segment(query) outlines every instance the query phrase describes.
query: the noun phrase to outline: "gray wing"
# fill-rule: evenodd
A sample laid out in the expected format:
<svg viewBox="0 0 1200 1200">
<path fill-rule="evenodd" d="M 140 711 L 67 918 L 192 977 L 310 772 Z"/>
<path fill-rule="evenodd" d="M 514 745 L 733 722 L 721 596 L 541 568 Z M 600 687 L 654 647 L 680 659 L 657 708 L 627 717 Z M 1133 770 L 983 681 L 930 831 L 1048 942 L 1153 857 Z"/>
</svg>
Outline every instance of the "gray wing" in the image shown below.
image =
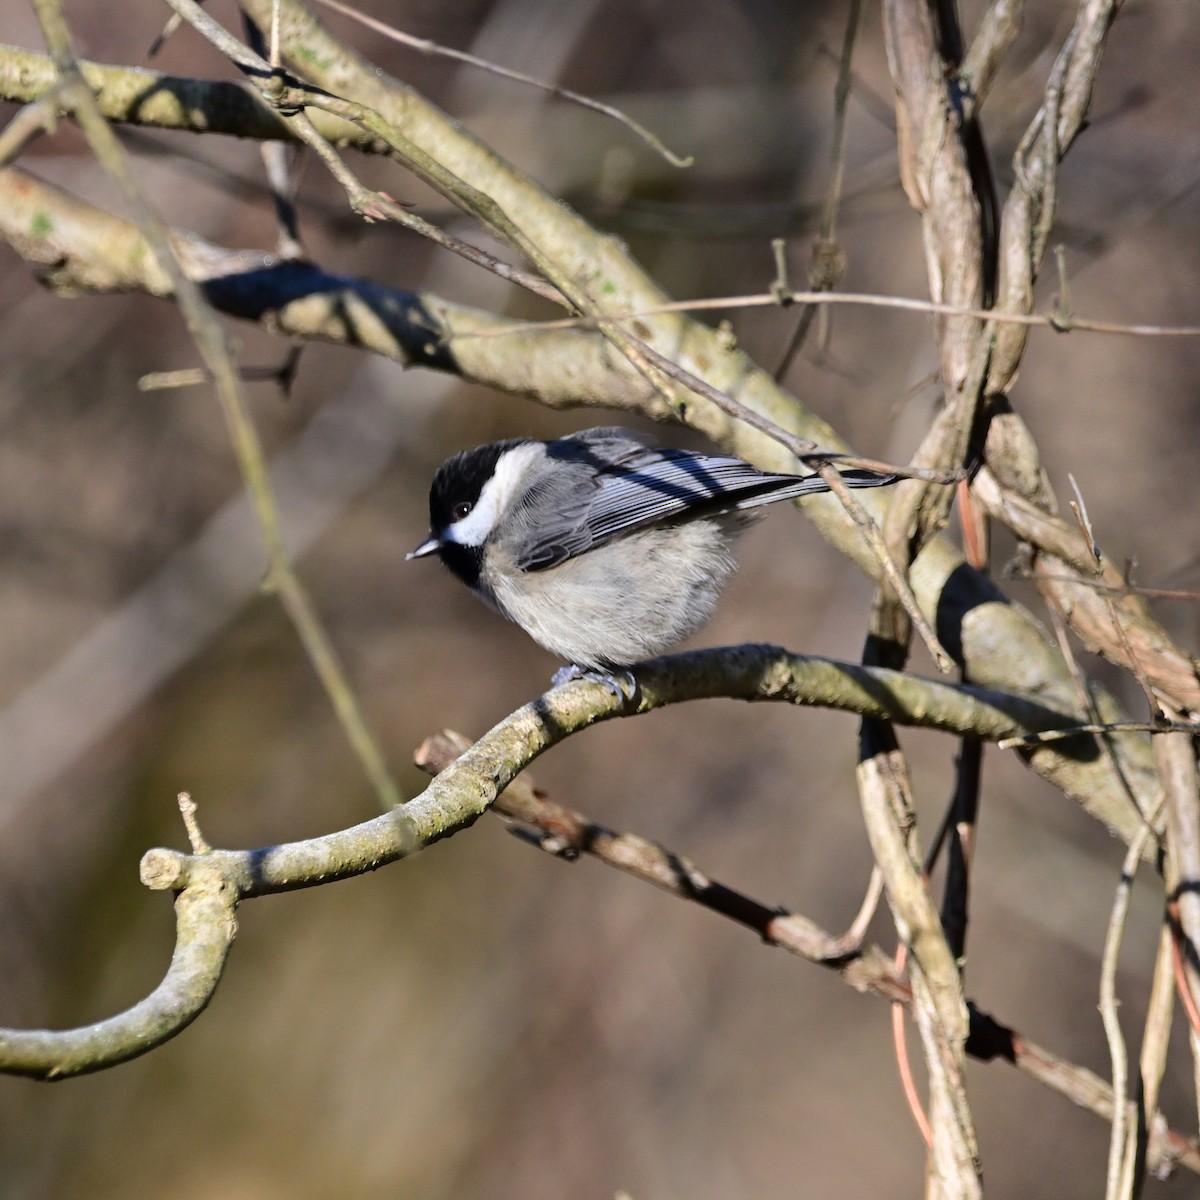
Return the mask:
<svg viewBox="0 0 1200 1200">
<path fill-rule="evenodd" d="M 616 536 L 670 520 L 748 509 L 829 489 L 820 477 L 765 474 L 739 459 L 650 446 L 632 439 L 625 430 L 599 429 L 549 444 L 548 453 L 560 468 L 534 486 L 521 503 L 531 519 L 526 521 L 517 566 L 529 571 L 546 569 L 612 540 Z M 892 479 L 867 472 L 844 472 L 849 486 L 872 486 Z"/>
</svg>

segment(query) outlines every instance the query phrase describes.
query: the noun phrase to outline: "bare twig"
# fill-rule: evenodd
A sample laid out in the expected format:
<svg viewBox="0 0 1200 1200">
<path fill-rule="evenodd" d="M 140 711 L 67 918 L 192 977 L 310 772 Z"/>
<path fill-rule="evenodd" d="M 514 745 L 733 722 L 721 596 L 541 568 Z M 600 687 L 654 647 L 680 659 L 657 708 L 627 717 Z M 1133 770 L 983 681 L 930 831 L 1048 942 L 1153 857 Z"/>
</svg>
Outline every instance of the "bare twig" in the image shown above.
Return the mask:
<svg viewBox="0 0 1200 1200">
<path fill-rule="evenodd" d="M 1061 740 L 1081 734 L 1100 735 L 1118 732 L 1139 732 L 1150 733 L 1175 732 L 1200 736 L 1200 722 L 1174 722 L 1165 720 L 1141 722 L 1128 721 L 1122 722 L 1093 722 L 1055 730 L 1002 739 L 997 744 L 999 749 L 1009 749 Z"/>
<path fill-rule="evenodd" d="M 201 832 L 198 821 L 198 807 L 188 792 L 180 792 L 177 797 L 177 802 L 193 854 L 201 856 L 211 853 L 212 848 Z"/>
<path fill-rule="evenodd" d="M 285 260 L 301 259 L 305 257 L 295 203 L 295 183 L 291 168 L 292 148 L 283 143 L 271 141 L 260 145 L 260 152 L 275 211 L 277 226 L 277 253 Z M 261 55 L 267 55 L 273 68 L 280 67 L 278 35 L 278 5 L 274 5 L 270 45 L 266 43 L 258 24 L 247 14 L 243 14 L 243 23 L 250 46 Z"/>
<path fill-rule="evenodd" d="M 986 99 L 996 74 L 1019 31 L 1024 7 L 1023 0 L 991 0 L 980 21 L 975 37 L 961 63 L 959 75 L 964 91 L 964 109 L 970 115 L 975 115 Z"/>
<path fill-rule="evenodd" d="M 1175 990 L 1172 965 L 1174 941 L 1169 923 L 1165 919 L 1161 927 L 1151 989 L 1143 1031 L 1136 1099 L 1132 1105 L 1118 1195 L 1134 1198 L 1139 1197 L 1146 1170 L 1152 1129 L 1166 1067 Z"/>
<path fill-rule="evenodd" d="M 892 309 L 924 315 L 971 318 L 1003 325 L 1068 332 L 1074 331 L 1139 337 L 1200 338 L 1200 325 L 1172 325 L 1110 322 L 1073 316 L 1068 329 L 1063 329 L 1057 316 L 1033 312 L 1009 313 L 980 307 L 874 293 L 810 291 L 789 291 L 782 299 L 785 304 L 838 305 Z M 693 312 L 779 306 L 782 298 L 776 293 L 768 292 L 666 302 L 628 311 L 594 316 L 574 317 L 528 323 L 529 332 L 551 331 L 568 328 L 585 328 L 668 313 Z"/>
<path fill-rule="evenodd" d="M 846 118 L 852 77 L 852 57 L 862 10 L 861 0 L 851 0 L 839 58 L 834 100 L 834 112 L 830 178 L 822 213 L 819 234 L 813 245 L 809 274 L 810 285 L 817 291 L 831 291 L 845 271 L 845 258 L 836 240 L 836 222 L 844 183 Z M 775 380 L 785 377 L 802 345 L 815 312 L 822 317 L 821 345 L 827 344 L 829 330 L 828 309 L 804 306 L 784 352 L 773 373 Z M 781 294 L 786 294 L 783 271 L 777 271 Z"/>
<path fill-rule="evenodd" d="M 967 1196 L 980 1194 L 978 1147 L 963 1077 L 968 1016 L 958 971 L 941 931 L 938 916 L 928 896 L 913 845 L 914 822 L 906 774 L 889 729 L 883 724 L 865 721 L 858 770 L 859 791 L 869 840 L 882 872 L 896 925 L 909 952 L 914 1017 L 922 1042 L 929 1083 L 930 1171 L 938 1180 L 939 1195 Z"/>
<path fill-rule="evenodd" d="M 1034 287 L 1044 257 L 1055 212 L 1058 165 L 1084 125 L 1108 29 L 1122 0 L 1079 0 L 1076 21 L 1051 70 L 1042 105 L 1025 132 L 1013 160 L 1014 185 L 1006 202 L 1001 223 L 1000 280 L 997 308 L 1007 313 L 1032 313 Z M 997 394 L 1007 391 L 1024 351 L 1026 331 L 1019 323 L 999 322 L 987 382 L 988 393 Z M 1072 317 L 1069 328 L 1080 327 Z"/>
<path fill-rule="evenodd" d="M 873 865 L 867 888 L 858 912 L 844 933 L 835 940 L 835 947 L 843 952 L 848 952 L 861 946 L 883 894 L 883 876 L 877 865 Z"/>
<path fill-rule="evenodd" d="M 54 85 L 38 99 L 25 104 L 11 119 L 0 135 L 0 169 L 5 168 L 20 155 L 29 144 L 44 133 L 53 132 L 57 122 L 59 103 L 59 85 Z"/>
<path fill-rule="evenodd" d="M 1192 1051 L 1198 1104 L 1200 1100 L 1200 998 L 1200 793 L 1196 760 L 1196 739 L 1188 734 L 1173 732 L 1156 734 L 1153 740 L 1162 775 L 1166 801 L 1168 838 L 1165 876 L 1169 908 L 1173 925 L 1179 990 L 1189 1016 L 1189 1039 Z"/>
<path fill-rule="evenodd" d="M 1097 543 L 1083 497 L 1073 474 L 1068 473 L 1068 479 L 1075 497 L 1070 503 L 1073 512 L 1086 539 L 1087 545 L 1097 565 L 1102 565 L 1103 556 Z"/>
<path fill-rule="evenodd" d="M 1128 1055 L 1119 1020 L 1116 980 L 1120 946 L 1124 931 L 1133 880 L 1148 834 L 1147 830 L 1130 845 L 1125 858 L 1110 915 L 1101 963 L 1099 1008 L 1109 1049 L 1114 1100 L 1106 1181 L 1106 1200 L 1120 1200 L 1120 1185 L 1127 1138 L 1126 1125 L 1129 1110 L 1128 1097 Z"/>
<path fill-rule="evenodd" d="M 893 1045 L 901 1086 L 909 1112 L 927 1149 L 931 1149 L 933 1144 L 932 1130 L 913 1075 L 906 1034 L 906 1006 L 900 1002 L 893 1002 L 891 1009 L 891 1022 Z M 893 961 L 893 966 L 898 975 L 902 975 L 907 962 L 907 946 L 902 940 L 897 945 Z"/>
<path fill-rule="evenodd" d="M 314 0 L 320 5 L 342 14 L 384 36 L 429 56 L 445 57 L 507 79 L 534 87 L 610 118 L 628 129 L 672 166 L 686 169 L 694 164 L 693 156 L 678 156 L 666 147 L 657 136 L 617 108 L 562 87 L 488 61 L 468 53 L 444 46 L 430 40 L 410 35 L 337 0 Z"/>
<path fill-rule="evenodd" d="M 697 904 L 752 931 L 771 944 L 837 971 L 851 987 L 906 1000 L 909 990 L 888 967 L 886 958 L 876 946 L 863 950 L 863 937 L 881 893 L 879 870 L 874 870 L 861 909 L 844 934 L 836 936 L 822 931 L 805 917 L 764 904 L 709 877 L 687 858 L 634 834 L 615 832 L 546 797 L 526 775 L 515 780 L 496 801 L 492 811 L 538 833 L 537 844 L 548 853 L 571 861 L 583 853 L 680 898 Z M 415 763 L 430 775 L 440 774 L 472 747 L 469 739 L 450 730 L 426 739 L 414 754 Z"/>
<path fill-rule="evenodd" d="M 1111 627 L 1122 650 L 1126 664 L 1141 688 L 1150 712 L 1157 715 L 1160 710 L 1160 704 L 1153 685 L 1139 655 L 1135 650 L 1125 623 L 1121 619 L 1113 592 L 1107 588 L 1096 592 L 1102 601 Z M 1104 578 L 1106 561 L 1097 540 L 1080 490 L 1073 476 L 1068 476 L 1076 499 L 1071 502 L 1071 507 L 1079 525 L 1092 560 L 1092 574 L 1098 578 Z"/>
</svg>

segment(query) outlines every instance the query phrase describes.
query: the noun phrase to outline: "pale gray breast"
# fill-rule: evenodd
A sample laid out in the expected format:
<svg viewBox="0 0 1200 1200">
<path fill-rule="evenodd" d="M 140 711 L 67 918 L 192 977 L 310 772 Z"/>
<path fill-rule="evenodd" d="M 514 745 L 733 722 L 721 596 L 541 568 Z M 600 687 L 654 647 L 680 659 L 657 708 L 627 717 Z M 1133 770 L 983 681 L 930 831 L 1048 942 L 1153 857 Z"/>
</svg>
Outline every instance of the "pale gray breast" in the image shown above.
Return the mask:
<svg viewBox="0 0 1200 1200">
<path fill-rule="evenodd" d="M 551 652 L 580 666 L 624 666 L 663 653 L 704 624 L 711 614 L 719 592 L 735 565 L 729 546 L 730 539 L 754 519 L 750 514 L 733 514 L 718 521 L 692 521 L 635 532 L 543 571 L 517 572 L 502 552 L 485 568 L 485 580 L 500 610 Z"/>
</svg>

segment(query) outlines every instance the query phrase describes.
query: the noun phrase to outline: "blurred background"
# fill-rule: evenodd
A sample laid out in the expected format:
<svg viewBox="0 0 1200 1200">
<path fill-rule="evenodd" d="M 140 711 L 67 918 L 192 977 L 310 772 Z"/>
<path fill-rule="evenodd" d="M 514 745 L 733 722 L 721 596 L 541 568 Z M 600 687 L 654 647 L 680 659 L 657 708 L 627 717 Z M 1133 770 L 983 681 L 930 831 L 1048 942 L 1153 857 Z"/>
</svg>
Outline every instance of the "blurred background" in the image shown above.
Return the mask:
<svg viewBox="0 0 1200 1200">
<path fill-rule="evenodd" d="M 135 1063 L 55 1086 L 0 1078 L 0 1197 L 558 1198 L 915 1195 L 925 1156 L 897 1084 L 886 1006 L 731 926 L 589 861 L 568 865 L 531 850 L 491 817 L 412 860 L 340 885 L 247 903 L 226 976 L 209 1010 L 185 1034 Z M 219 409 L 207 388 L 140 393 L 139 376 L 198 362 L 175 306 L 142 296 L 60 298 L 38 288 L 26 263 L 0 248 L 0 1025 L 62 1027 L 98 1019 L 135 1002 L 161 978 L 173 943 L 170 904 L 138 884 L 137 861 L 148 846 L 184 844 L 174 794 L 191 790 L 212 843 L 244 848 L 310 836 L 369 818 L 375 804 L 279 605 L 257 593 L 262 564 Z M 772 278 L 771 237 L 788 236 L 795 281 L 803 280 L 828 181 L 836 66 L 848 5 L 771 0 L 397 1 L 371 10 L 401 28 L 618 104 L 698 163 L 673 171 L 610 122 L 505 81 L 411 52 L 330 14 L 333 28 L 630 247 L 676 297 L 763 292 Z M 309 345 L 289 397 L 269 383 L 251 387 L 254 415 L 272 459 L 298 563 L 398 777 L 411 793 L 424 786 L 411 751 L 441 726 L 477 735 L 543 689 L 558 664 L 432 564 L 403 562 L 424 532 L 431 472 L 453 450 L 504 435 L 553 436 L 610 419 L 602 412 L 559 413 L 340 349 Z M 532 772 L 553 798 L 687 855 L 715 878 L 841 931 L 857 909 L 871 867 L 854 789 L 856 721 L 834 713 L 706 702 L 596 728 L 554 750 Z M 1200 33 L 1189 6 L 1149 1 L 1124 10 L 1112 32 L 1087 129 L 1061 175 L 1059 229 L 1076 313 L 1116 321 L 1198 324 L 1200 97 L 1193 83 Z M 1032 426 L 1060 496 L 1074 473 L 1103 548 L 1152 586 L 1200 590 L 1197 341 L 1034 333 L 1012 401 Z M 968 994 L 1025 1035 L 1107 1076 L 1108 1058 L 1097 1011 L 1098 961 L 1123 848 L 1010 756 L 988 753 L 969 944 Z M 864 453 L 903 461 L 938 404 L 934 342 L 919 315 L 838 308 L 790 367 L 788 385 Z M 857 658 L 873 589 L 793 511 L 774 512 L 742 542 L 741 569 L 697 645 L 770 640 L 811 653 Z M 867 3 L 854 59 L 840 237 L 848 290 L 927 296 L 919 223 L 901 192 L 878 5 Z M 970 1065 L 988 1186 L 998 1194 L 1093 1197 L 1103 1190 L 1108 1127 L 1003 1065 Z M 231 247 L 271 248 L 276 233 L 256 145 L 124 130 L 141 178 L 169 223 Z M 363 224 L 315 163 L 301 165 L 301 224 L 310 254 L 325 268 L 520 314 L 553 315 L 393 226 Z M 1000 185 L 1074 12 L 1060 2 L 1034 5 L 983 117 Z M 79 53 L 101 61 L 142 64 L 167 8 L 131 0 L 118 7 L 68 5 Z M 1154 880 L 1138 883 L 1118 982 L 1135 1054 L 1160 917 Z M 119 207 L 78 134 L 67 125 L 33 145 L 20 165 L 94 202 Z M 926 842 L 952 787 L 954 744 L 931 734 L 905 734 Z M 729 312 L 739 342 L 769 370 L 783 357 L 796 313 Z M 365 178 L 465 237 L 481 235 L 393 166 L 354 161 Z M 1195 1130 L 1190 1061 L 1178 1028 L 1163 1103 L 1175 1127 Z M 181 74 L 230 76 L 227 65 L 184 29 L 152 65 Z M 233 328 L 244 364 L 280 363 L 287 347 L 253 328 Z M 1163 600 L 1155 610 L 1183 646 L 1197 649 L 1197 605 Z M 41 49 L 32 15 L 10 5 L 0 40 Z M 1083 655 L 1083 662 L 1144 717 L 1137 687 Z M 1195 1195 L 1184 1175 L 1148 1195 Z M 895 935 L 881 915 L 872 931 L 890 950 Z M 1050 308 L 1058 286 L 1048 270 L 1039 305 Z"/>
</svg>

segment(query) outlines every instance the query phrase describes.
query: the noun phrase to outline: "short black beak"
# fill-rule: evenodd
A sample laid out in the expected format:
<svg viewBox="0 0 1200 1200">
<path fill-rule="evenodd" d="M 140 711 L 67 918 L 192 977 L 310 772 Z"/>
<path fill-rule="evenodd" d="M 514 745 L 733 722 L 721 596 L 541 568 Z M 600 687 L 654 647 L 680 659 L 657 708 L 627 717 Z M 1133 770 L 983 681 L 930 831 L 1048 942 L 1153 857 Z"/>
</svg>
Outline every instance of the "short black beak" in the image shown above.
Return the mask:
<svg viewBox="0 0 1200 1200">
<path fill-rule="evenodd" d="M 406 555 L 406 561 L 410 561 L 414 559 L 425 557 L 437 552 L 440 547 L 440 541 L 437 536 L 432 533 L 412 551 Z"/>
</svg>

